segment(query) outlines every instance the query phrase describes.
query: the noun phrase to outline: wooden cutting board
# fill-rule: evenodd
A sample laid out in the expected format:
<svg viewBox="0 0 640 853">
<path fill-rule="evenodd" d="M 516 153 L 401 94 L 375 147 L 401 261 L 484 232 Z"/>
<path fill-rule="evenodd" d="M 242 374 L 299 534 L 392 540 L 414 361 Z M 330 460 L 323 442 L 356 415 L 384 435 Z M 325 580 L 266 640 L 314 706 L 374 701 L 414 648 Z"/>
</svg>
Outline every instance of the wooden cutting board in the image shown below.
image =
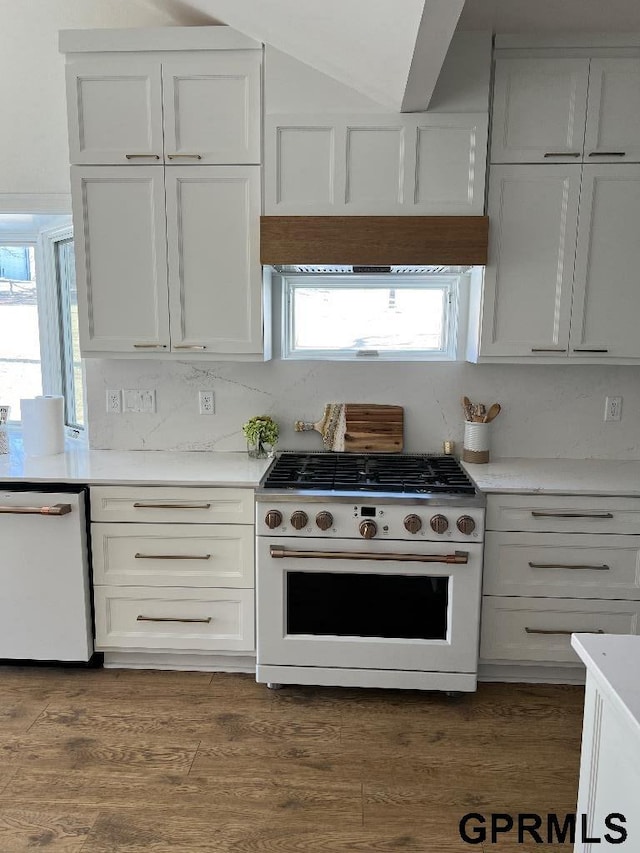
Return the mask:
<svg viewBox="0 0 640 853">
<path fill-rule="evenodd" d="M 330 403 L 325 406 L 323 417 L 317 423 L 296 421 L 294 425 L 296 431 L 318 431 L 322 437 L 325 448 L 334 451 L 359 452 L 400 452 L 403 448 L 404 409 L 400 406 L 376 404 L 348 403 Z"/>
</svg>

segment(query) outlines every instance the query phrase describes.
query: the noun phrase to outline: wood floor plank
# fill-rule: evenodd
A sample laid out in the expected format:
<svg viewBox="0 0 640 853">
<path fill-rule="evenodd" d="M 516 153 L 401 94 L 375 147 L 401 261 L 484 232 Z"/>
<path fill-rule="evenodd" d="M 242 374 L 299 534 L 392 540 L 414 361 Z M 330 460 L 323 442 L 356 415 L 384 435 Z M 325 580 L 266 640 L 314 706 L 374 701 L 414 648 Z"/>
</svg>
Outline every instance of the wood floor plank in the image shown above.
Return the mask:
<svg viewBox="0 0 640 853">
<path fill-rule="evenodd" d="M 47 706 L 47 701 L 23 696 L 13 697 L 0 696 L 0 731 L 4 737 L 8 734 L 26 732 L 42 714 Z"/>
<path fill-rule="evenodd" d="M 76 810 L 56 811 L 39 807 L 25 808 L 0 808 L 0 849 L 5 853 L 32 853 L 36 849 L 45 849 L 51 853 L 80 853 L 98 814 L 97 810 L 84 810 L 80 812 Z"/>
</svg>

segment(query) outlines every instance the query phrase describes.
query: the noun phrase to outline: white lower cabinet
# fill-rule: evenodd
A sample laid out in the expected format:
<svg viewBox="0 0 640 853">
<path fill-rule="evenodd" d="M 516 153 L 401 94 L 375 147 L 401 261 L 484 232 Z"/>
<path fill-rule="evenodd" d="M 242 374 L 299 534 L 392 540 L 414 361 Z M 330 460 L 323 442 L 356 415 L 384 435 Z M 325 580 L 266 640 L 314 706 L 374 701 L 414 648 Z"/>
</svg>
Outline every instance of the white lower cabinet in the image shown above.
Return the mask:
<svg viewBox="0 0 640 853">
<path fill-rule="evenodd" d="M 253 652 L 255 644 L 254 618 L 254 539 L 253 494 L 252 489 L 181 487 L 104 487 L 91 489 L 92 543 L 96 629 L 96 649 L 103 652 L 224 653 Z"/>
<path fill-rule="evenodd" d="M 631 498 L 543 495 L 497 495 L 489 495 L 487 504 L 480 653 L 480 675 L 499 680 L 530 680 L 575 681 L 580 662 L 570 643 L 572 633 L 640 634 L 640 500 Z"/>
</svg>

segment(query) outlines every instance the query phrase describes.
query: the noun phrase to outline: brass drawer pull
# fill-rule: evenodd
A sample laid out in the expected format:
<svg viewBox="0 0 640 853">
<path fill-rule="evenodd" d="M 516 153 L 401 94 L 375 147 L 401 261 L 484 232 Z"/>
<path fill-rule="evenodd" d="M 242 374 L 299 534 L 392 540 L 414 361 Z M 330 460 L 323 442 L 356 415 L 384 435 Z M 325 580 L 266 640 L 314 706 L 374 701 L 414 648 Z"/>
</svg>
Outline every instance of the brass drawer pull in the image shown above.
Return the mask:
<svg viewBox="0 0 640 853">
<path fill-rule="evenodd" d="M 557 348 L 531 348 L 531 353 L 563 353 L 567 352 L 567 349 Z"/>
<path fill-rule="evenodd" d="M 545 569 L 560 569 L 581 570 L 610 571 L 610 566 L 605 564 L 601 565 L 575 564 L 565 564 L 539 563 L 529 562 L 528 564 L 530 568 Z"/>
<path fill-rule="evenodd" d="M 304 559 L 335 559 L 381 561 L 421 562 L 430 563 L 461 564 L 468 564 L 468 552 L 457 551 L 453 554 L 440 555 L 397 553 L 374 553 L 355 551 L 331 551 L 287 549 L 281 546 L 271 545 L 270 550 L 270 556 L 275 559 L 291 558 Z"/>
<path fill-rule="evenodd" d="M 138 615 L 136 621 L 141 622 L 158 622 L 163 623 L 167 622 L 186 623 L 198 623 L 207 624 L 211 623 L 212 617 L 198 618 L 161 617 L 150 617 L 142 615 Z"/>
<path fill-rule="evenodd" d="M 561 157 L 565 157 L 578 158 L 581 156 L 580 152 L 548 152 L 544 154 L 544 158 Z"/>
<path fill-rule="evenodd" d="M 597 512 L 590 513 L 576 512 L 564 512 L 560 511 L 556 512 L 542 511 L 532 511 L 531 514 L 534 518 L 570 518 L 601 519 L 611 519 L 614 517 L 612 513 L 606 512 L 597 513 Z"/>
<path fill-rule="evenodd" d="M 160 555 L 162 554 L 155 555 L 153 554 L 135 553 L 135 559 L 171 560 L 207 560 L 211 559 L 211 554 L 201 555 L 182 555 L 178 554 L 172 555 Z"/>
<path fill-rule="evenodd" d="M 134 348 L 143 349 L 166 349 L 167 345 L 160 344 L 142 343 L 133 344 Z"/>
<path fill-rule="evenodd" d="M 128 160 L 141 158 L 159 160 L 161 159 L 159 155 L 155 154 L 126 154 L 125 156 Z"/>
<path fill-rule="evenodd" d="M 35 514 L 47 516 L 62 516 L 72 512 L 72 507 L 68 504 L 57 504 L 50 506 L 35 507 L 23 506 L 0 506 L 0 513 L 11 514 Z"/>
<path fill-rule="evenodd" d="M 167 159 L 171 160 L 183 158 L 190 159 L 196 159 L 201 160 L 203 155 L 197 154 L 168 154 Z"/>
<path fill-rule="evenodd" d="M 574 630 L 556 629 L 557 630 L 549 629 L 540 629 L 525 627 L 525 631 L 529 634 L 548 635 L 570 635 L 574 633 L 587 633 L 602 634 L 606 633 L 602 629 L 590 630 L 578 629 Z"/>
<path fill-rule="evenodd" d="M 179 350 L 177 349 L 186 350 L 205 350 L 208 348 L 204 345 L 175 345 L 172 349 Z"/>
<path fill-rule="evenodd" d="M 607 353 L 610 351 L 606 348 L 574 348 L 572 352 L 581 353 Z"/>
<path fill-rule="evenodd" d="M 626 152 L 622 151 L 623 152 L 617 151 L 610 151 L 606 152 L 590 152 L 588 156 L 591 157 L 622 157 L 626 156 Z"/>
<path fill-rule="evenodd" d="M 134 508 L 157 509 L 208 509 L 211 507 L 211 503 L 162 503 L 140 502 L 135 502 L 133 505 Z"/>
</svg>

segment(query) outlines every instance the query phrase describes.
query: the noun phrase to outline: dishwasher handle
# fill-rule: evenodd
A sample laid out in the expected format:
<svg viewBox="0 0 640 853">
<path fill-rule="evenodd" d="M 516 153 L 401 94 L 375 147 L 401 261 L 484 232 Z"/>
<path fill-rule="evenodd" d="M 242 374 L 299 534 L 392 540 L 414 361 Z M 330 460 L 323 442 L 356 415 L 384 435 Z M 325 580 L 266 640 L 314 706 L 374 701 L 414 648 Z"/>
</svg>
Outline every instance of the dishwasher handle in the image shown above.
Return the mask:
<svg viewBox="0 0 640 853">
<path fill-rule="evenodd" d="M 24 514 L 50 516 L 61 516 L 66 515 L 72 512 L 72 508 L 70 504 L 62 504 L 60 503 L 49 506 L 12 506 L 0 505 L 0 513 L 11 514 Z"/>
</svg>

